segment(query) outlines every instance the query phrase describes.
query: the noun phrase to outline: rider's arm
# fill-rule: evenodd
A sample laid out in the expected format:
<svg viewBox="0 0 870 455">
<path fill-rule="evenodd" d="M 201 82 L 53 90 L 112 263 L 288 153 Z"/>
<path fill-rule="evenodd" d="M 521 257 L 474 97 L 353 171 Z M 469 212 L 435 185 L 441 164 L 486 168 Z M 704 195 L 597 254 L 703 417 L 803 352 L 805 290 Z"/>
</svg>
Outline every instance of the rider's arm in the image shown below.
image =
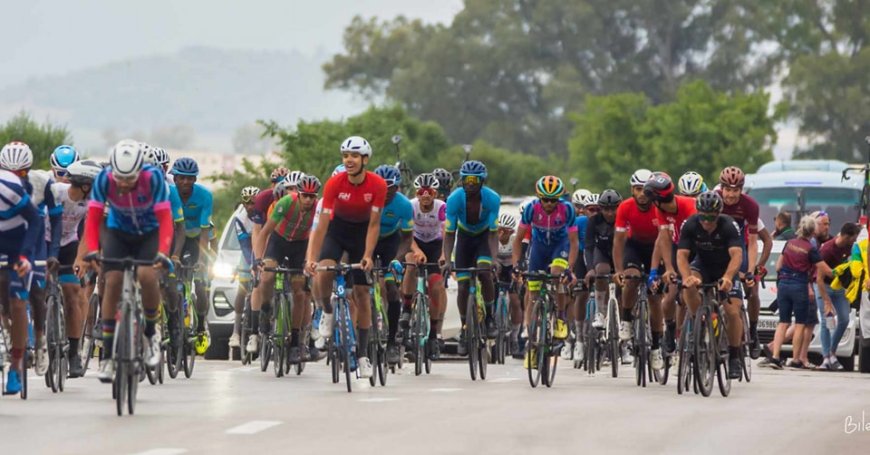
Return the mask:
<svg viewBox="0 0 870 455">
<path fill-rule="evenodd" d="M 460 194 L 456 193 L 452 193 L 448 198 L 445 208 L 445 225 L 444 239 L 442 245 L 444 261 L 450 262 L 455 244 L 456 234 L 456 230 L 458 225 L 459 211 L 459 205 L 455 202 Z"/>
<path fill-rule="evenodd" d="M 614 267 L 616 275 L 621 275 L 624 270 L 623 258 L 625 246 L 627 238 L 627 232 L 623 231 L 614 231 L 613 249 L 613 253 L 612 255 L 614 263 Z"/>
<path fill-rule="evenodd" d="M 63 227 L 62 223 L 63 207 L 57 203 L 52 189 L 53 181 L 49 180 L 44 189 L 44 199 L 48 213 L 51 236 L 48 249 L 48 257 L 54 258 L 58 258 Z"/>
<path fill-rule="evenodd" d="M 86 244 L 88 253 L 98 252 L 99 248 L 100 229 L 103 224 L 106 199 L 106 192 L 108 185 L 108 170 L 104 169 L 95 179 L 91 194 L 91 199 L 88 204 L 88 210 L 85 220 L 85 224 L 84 243 Z"/>
<path fill-rule="evenodd" d="M 765 228 L 758 231 L 758 236 L 762 242 L 762 250 L 761 255 L 758 261 L 758 266 L 764 266 L 769 259 L 770 255 L 772 251 L 773 241 L 772 237 L 769 231 Z"/>
<path fill-rule="evenodd" d="M 512 262 L 515 268 L 518 267 L 522 259 L 522 240 L 525 236 L 528 229 L 528 225 L 520 224 L 517 229 L 517 232 L 513 239 L 512 258 Z"/>
<path fill-rule="evenodd" d="M 202 229 L 200 237 L 200 250 L 203 251 L 209 249 L 209 233 L 211 226 L 211 218 L 213 210 L 213 197 L 210 191 L 203 189 L 203 206 L 200 215 L 200 228 Z"/>
<path fill-rule="evenodd" d="M 590 217 L 588 220 L 585 235 L 585 242 L 584 257 L 587 268 L 591 271 L 594 267 L 594 252 L 597 247 L 597 238 L 596 234 L 597 229 L 596 224 L 592 224 L 595 217 Z"/>
<path fill-rule="evenodd" d="M 401 238 L 400 242 L 395 259 L 400 262 L 403 262 L 406 254 L 412 250 L 413 240 L 413 231 L 406 231 L 402 230 L 404 231 L 400 231 Z"/>
<path fill-rule="evenodd" d="M 682 277 L 687 277 L 691 275 L 691 270 L 689 261 L 690 251 L 689 249 L 678 248 L 677 253 L 677 268 L 679 272 Z"/>
<path fill-rule="evenodd" d="M 185 224 L 183 220 L 179 222 L 177 220 L 174 224 L 174 236 L 175 242 L 174 249 L 172 252 L 172 256 L 177 257 L 181 256 L 184 244 L 184 240 L 186 232 Z"/>
<path fill-rule="evenodd" d="M 567 270 L 571 271 L 575 270 L 574 265 L 578 259 L 579 253 L 579 238 L 578 233 L 576 229 L 568 233 L 570 246 L 568 261 L 569 265 Z"/>
<path fill-rule="evenodd" d="M 728 252 L 730 259 L 723 278 L 733 279 L 734 275 L 739 271 L 742 260 L 743 248 L 739 247 L 732 246 L 728 248 Z"/>
<path fill-rule="evenodd" d="M 748 256 L 748 270 L 750 273 L 755 270 L 755 269 L 758 264 L 758 247 L 757 249 L 758 234 L 750 231 L 748 238 L 747 250 Z"/>
<path fill-rule="evenodd" d="M 311 235 L 306 253 L 307 262 L 317 262 L 330 221 L 331 210 L 324 207 L 319 217 L 316 228 Z M 259 241 L 260 233 L 255 237 L 255 241 Z M 258 232 L 257 225 L 254 226 L 254 231 Z"/>
<path fill-rule="evenodd" d="M 673 251 L 672 233 L 669 226 L 663 226 L 665 227 L 660 227 L 652 259 L 652 264 L 658 264 L 658 261 L 662 261 L 665 266 L 666 272 L 675 272 L 674 264 L 672 263 Z"/>
<path fill-rule="evenodd" d="M 256 239 L 256 243 L 253 244 L 254 260 L 262 259 L 264 254 L 269 236 L 273 233 L 277 223 L 274 219 L 270 218 L 263 227 Z"/>
<path fill-rule="evenodd" d="M 380 227 L 380 221 L 382 208 L 374 207 L 373 205 L 367 230 L 363 258 L 372 258 L 379 237 Z"/>
</svg>

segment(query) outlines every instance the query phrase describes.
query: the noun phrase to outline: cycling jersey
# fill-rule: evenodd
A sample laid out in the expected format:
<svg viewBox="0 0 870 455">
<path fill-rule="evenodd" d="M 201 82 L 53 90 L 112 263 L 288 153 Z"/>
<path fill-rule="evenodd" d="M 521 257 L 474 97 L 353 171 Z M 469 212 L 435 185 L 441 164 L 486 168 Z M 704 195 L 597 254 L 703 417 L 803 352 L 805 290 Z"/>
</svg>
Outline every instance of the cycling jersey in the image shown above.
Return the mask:
<svg viewBox="0 0 870 455">
<path fill-rule="evenodd" d="M 358 223 L 369 222 L 372 211 L 379 212 L 384 208 L 387 189 L 385 181 L 378 175 L 370 171 L 366 171 L 363 182 L 358 185 L 351 183 L 347 171 L 337 174 L 329 179 L 324 186 L 323 195 L 323 209 L 326 213 L 330 213 L 330 219 L 339 219 L 351 223 Z"/>
<path fill-rule="evenodd" d="M 239 242 L 242 253 L 241 257 L 240 264 L 249 267 L 253 264 L 253 259 L 252 242 L 251 235 L 253 228 L 253 221 L 251 220 L 245 207 L 240 205 L 232 216 L 232 220 L 235 228 L 237 238 Z"/>
<path fill-rule="evenodd" d="M 445 229 L 447 233 L 455 233 L 458 229 L 462 232 L 476 236 L 488 230 L 497 231 L 497 219 L 501 203 L 500 195 L 488 187 L 484 186 L 480 190 L 480 208 L 476 222 L 469 221 L 467 217 L 467 195 L 464 188 L 458 188 L 451 193 L 447 200 Z"/>
<path fill-rule="evenodd" d="M 739 233 L 739 229 L 734 219 L 726 215 L 718 216 L 717 225 L 713 232 L 706 231 L 701 225 L 699 215 L 693 215 L 687 219 L 683 225 L 678 246 L 678 250 L 689 250 L 694 253 L 696 262 L 712 270 L 719 270 L 723 273 L 730 261 L 729 248 L 736 247 L 742 247 L 742 238 Z"/>
<path fill-rule="evenodd" d="M 498 250 L 496 258 L 496 261 L 503 266 L 509 267 L 513 265 L 513 243 L 515 240 L 516 234 L 511 234 L 510 239 L 506 244 L 502 244 L 500 240 L 498 243 Z"/>
<path fill-rule="evenodd" d="M 578 231 L 576 224 L 576 217 L 574 208 L 571 204 L 561 200 L 550 213 L 546 212 L 540 200 L 535 200 L 527 205 L 524 209 L 520 224 L 521 228 L 530 229 L 532 233 L 532 245 L 541 244 L 549 246 L 563 243 L 568 237 L 569 233 Z"/>
<path fill-rule="evenodd" d="M 414 217 L 414 211 L 411 203 L 405 195 L 397 193 L 389 203 L 385 205 L 384 209 L 381 215 L 379 237 L 384 238 L 389 236 L 400 230 L 405 233 L 413 231 Z"/>
<path fill-rule="evenodd" d="M 740 198 L 736 204 L 732 205 L 723 204 L 722 214 L 727 215 L 734 219 L 741 233 L 749 226 L 748 234 L 757 234 L 758 228 L 759 207 L 756 201 L 751 197 L 745 194 L 741 194 Z"/>
<path fill-rule="evenodd" d="M 31 257 L 37 242 L 41 240 L 40 236 L 41 232 L 35 228 L 35 222 L 38 216 L 37 210 L 31 202 L 31 198 L 18 176 L 6 170 L 0 170 L 0 253 L 4 254 L 11 258 L 16 258 L 20 256 Z"/>
<path fill-rule="evenodd" d="M 71 185 L 67 183 L 55 183 L 52 187 L 55 201 L 62 207 L 62 229 L 59 246 L 63 247 L 75 243 L 79 241 L 79 227 L 87 212 L 87 202 L 84 200 L 76 202 L 71 200 L 68 192 Z M 46 234 L 45 238 L 46 242 L 51 242 L 51 225 L 46 227 Z"/>
<path fill-rule="evenodd" d="M 315 229 L 316 230 L 322 210 L 323 206 L 323 199 L 321 198 L 322 199 L 318 199 L 315 209 L 314 219 L 312 223 L 312 229 L 311 227 L 312 233 Z"/>
<path fill-rule="evenodd" d="M 270 187 L 261 190 L 254 199 L 254 208 L 251 215 L 251 220 L 256 224 L 261 226 L 265 224 L 267 219 L 267 213 L 274 200 L 274 194 L 273 189 Z"/>
<path fill-rule="evenodd" d="M 172 218 L 167 188 L 162 171 L 147 164 L 140 173 L 136 184 L 130 192 L 124 193 L 120 192 L 109 167 L 105 168 L 95 179 L 87 214 L 85 235 L 89 251 L 98 251 L 100 231 L 105 212 L 107 212 L 106 228 L 140 236 L 154 231 L 159 230 L 159 251 L 164 254 L 168 254 L 172 239 Z"/>
<path fill-rule="evenodd" d="M 679 242 L 681 228 L 685 221 L 692 215 L 696 214 L 695 201 L 693 198 L 675 195 L 676 213 L 668 212 L 656 207 L 655 212 L 658 225 L 661 229 L 667 227 L 672 231 L 672 240 L 674 244 Z"/>
<path fill-rule="evenodd" d="M 203 186 L 194 182 L 191 194 L 186 201 L 182 199 L 183 209 L 185 221 L 185 235 L 190 238 L 198 237 L 203 229 L 209 229 L 211 223 L 210 219 L 212 214 L 213 206 L 213 198 L 211 192 Z"/>
<path fill-rule="evenodd" d="M 617 209 L 615 223 L 615 232 L 628 232 L 628 238 L 638 243 L 645 244 L 650 244 L 654 243 L 658 235 L 657 221 L 655 217 L 655 212 L 652 206 L 646 211 L 641 210 L 634 198 L 630 198 L 622 201 Z"/>
<path fill-rule="evenodd" d="M 582 253 L 585 249 L 585 242 L 586 232 L 588 224 L 588 215 L 580 215 L 576 216 L 574 225 L 577 229 L 579 241 L 579 250 L 581 253 L 581 260 L 582 258 Z"/>
<path fill-rule="evenodd" d="M 24 188 L 30 193 L 32 202 L 37 208 L 38 214 L 42 217 L 48 216 L 50 222 L 46 223 L 44 219 L 40 221 L 41 230 L 53 229 L 54 234 L 48 238 L 47 251 L 37 244 L 37 251 L 43 251 L 43 255 L 36 257 L 37 261 L 47 257 L 57 257 L 59 252 L 62 226 L 62 219 L 63 207 L 55 200 L 53 188 L 55 184 L 52 173 L 48 171 L 34 170 L 29 172 L 27 178 L 23 180 Z"/>
<path fill-rule="evenodd" d="M 184 214 L 182 202 L 176 186 L 171 184 L 167 181 L 167 185 L 169 193 L 169 200 L 170 200 L 173 222 L 178 223 L 185 222 Z"/>
<path fill-rule="evenodd" d="M 446 202 L 436 199 L 434 200 L 432 209 L 428 212 L 424 212 L 420 206 L 420 202 L 418 198 L 414 198 L 411 203 L 414 214 L 414 220 L 413 227 L 415 239 L 421 242 L 431 242 L 443 238 L 444 223 L 446 219 Z"/>
<path fill-rule="evenodd" d="M 276 203 L 270 219 L 277 223 L 275 229 L 275 233 L 287 241 L 307 240 L 309 239 L 314 217 L 313 205 L 311 210 L 303 211 L 301 202 L 297 193 L 293 193 L 285 196 Z"/>
<path fill-rule="evenodd" d="M 612 257 L 614 230 L 614 224 L 608 223 L 602 214 L 599 213 L 589 217 L 586 229 L 586 235 L 584 255 L 585 262 L 590 269 L 599 263 L 605 262 L 612 263 Z"/>
</svg>

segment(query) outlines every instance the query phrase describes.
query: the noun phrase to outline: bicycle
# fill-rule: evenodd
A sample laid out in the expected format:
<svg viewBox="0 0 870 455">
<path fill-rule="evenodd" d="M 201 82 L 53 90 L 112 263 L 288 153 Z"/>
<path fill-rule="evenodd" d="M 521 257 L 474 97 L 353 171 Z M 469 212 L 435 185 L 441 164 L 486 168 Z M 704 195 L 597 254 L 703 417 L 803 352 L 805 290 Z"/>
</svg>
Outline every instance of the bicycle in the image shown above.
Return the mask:
<svg viewBox="0 0 870 455">
<path fill-rule="evenodd" d="M 595 299 L 595 292 L 593 288 L 590 292 L 586 307 L 584 326 L 582 330 L 578 329 L 578 337 L 580 337 L 585 341 L 584 351 L 585 349 L 583 362 L 575 358 L 574 363 L 575 369 L 584 369 L 589 375 L 593 375 L 601 369 L 603 357 L 607 347 L 606 331 L 593 326 L 592 322 L 597 314 L 597 303 Z"/>
<path fill-rule="evenodd" d="M 696 395 L 700 392 L 697 378 L 693 375 L 695 367 L 694 350 L 694 317 L 689 313 L 687 307 L 685 316 L 678 339 L 676 355 L 678 356 L 677 385 L 677 392 L 679 396 L 688 391 L 690 383 Z"/>
<path fill-rule="evenodd" d="M 496 300 L 494 317 L 497 330 L 497 334 L 494 345 L 493 356 L 495 363 L 504 364 L 509 352 L 511 328 L 510 311 L 510 301 L 509 294 L 513 284 L 509 282 L 498 282 L 498 295 Z"/>
<path fill-rule="evenodd" d="M 99 280 L 95 272 L 89 272 L 89 276 L 86 279 L 87 283 L 94 279 L 94 289 L 88 301 L 88 313 L 82 330 L 80 348 L 80 355 L 82 362 L 83 369 L 86 373 L 90 361 L 95 355 L 99 355 L 98 349 L 102 349 L 102 338 L 100 309 L 101 303 L 101 298 L 99 292 L 100 285 Z"/>
<path fill-rule="evenodd" d="M 485 316 L 484 303 L 478 292 L 478 273 L 488 271 L 488 268 L 455 268 L 451 271 L 458 273 L 470 273 L 469 282 L 470 289 L 466 311 L 465 323 L 463 329 L 467 346 L 468 358 L 471 380 L 476 380 L 479 372 L 480 379 L 485 381 L 488 361 L 488 353 L 486 331 L 484 322 Z"/>
<path fill-rule="evenodd" d="M 707 283 L 700 286 L 702 297 L 702 303 L 695 315 L 695 355 L 694 373 L 697 379 L 699 390 L 704 397 L 709 397 L 713 387 L 713 377 L 715 373 L 721 395 L 726 398 L 730 392 L 731 382 L 728 372 L 728 351 L 726 318 L 722 317 L 724 312 L 717 297 L 721 297 L 718 290 L 719 283 Z"/>
<path fill-rule="evenodd" d="M 640 276 L 624 276 L 625 281 L 639 281 L 638 298 L 633 311 L 633 329 L 634 333 L 633 348 L 635 360 L 636 380 L 637 386 L 646 387 L 648 382 L 661 382 L 662 372 L 653 368 L 650 361 L 651 353 L 651 329 L 648 296 L 649 290 L 647 286 L 648 277 L 645 273 Z"/>
<path fill-rule="evenodd" d="M 601 274 L 595 276 L 595 281 L 604 280 L 608 282 L 608 301 L 605 316 L 604 339 L 607 346 L 606 351 L 608 355 L 611 366 L 611 374 L 613 378 L 618 377 L 618 371 L 621 355 L 621 343 L 618 334 L 620 322 L 620 318 L 619 303 L 617 295 L 618 288 L 612 279 L 613 274 Z"/>
<path fill-rule="evenodd" d="M 46 384 L 54 393 L 63 392 L 68 370 L 68 364 L 69 342 L 66 333 L 66 319 L 64 313 L 63 295 L 61 289 L 56 270 L 48 272 L 46 283 L 46 309 L 47 313 L 46 328 L 46 338 L 48 351 L 49 367 L 44 377 Z"/>
<path fill-rule="evenodd" d="M 376 259 L 375 266 L 372 270 L 372 275 L 368 276 L 372 309 L 371 315 L 372 319 L 372 326 L 370 332 L 367 349 L 367 354 L 372 362 L 374 370 L 369 380 L 373 388 L 378 382 L 382 386 L 386 386 L 386 374 L 388 369 L 395 373 L 396 365 L 388 365 L 386 351 L 389 325 L 381 290 L 381 278 L 383 273 L 390 269 L 380 266 L 380 260 Z M 401 360 L 403 356 L 400 353 L 398 369 L 401 369 L 402 364 Z M 396 273 L 398 282 L 400 275 Z"/>
<path fill-rule="evenodd" d="M 530 385 L 535 389 L 543 377 L 543 384 L 547 387 L 553 387 L 562 341 L 556 341 L 554 334 L 558 317 L 555 307 L 554 296 L 556 292 L 555 286 L 561 281 L 562 276 L 539 272 L 524 272 L 520 275 L 528 281 L 542 281 L 542 288 L 533 305 L 534 312 L 530 326 L 527 352 L 530 357 L 527 368 Z"/>
<path fill-rule="evenodd" d="M 24 400 L 28 399 L 28 371 L 33 365 L 35 357 L 35 334 L 34 323 L 30 303 L 25 301 L 28 325 L 27 329 L 26 346 L 22 356 L 20 372 L 21 389 L 19 393 L 20 398 Z M 46 267 L 46 261 L 42 260 L 32 261 L 32 266 L 37 267 Z M 9 270 L 11 267 L 7 261 L 0 261 L 0 270 Z M 5 375 L 3 376 L 2 393 L 6 396 Z M 8 348 L 6 351 L 10 352 Z"/>
<path fill-rule="evenodd" d="M 254 357 L 254 353 L 247 352 L 246 347 L 253 330 L 252 323 L 252 317 L 251 296 L 253 289 L 257 287 L 258 278 L 255 276 L 249 281 L 242 283 L 246 291 L 240 324 L 240 340 L 239 355 L 242 365 L 250 365 Z M 238 272 L 247 271 L 249 269 L 239 269 Z"/>
<path fill-rule="evenodd" d="M 184 262 L 189 256 L 185 255 L 179 268 L 178 281 L 179 293 L 181 300 L 179 307 L 181 311 L 182 319 L 181 355 L 177 356 L 175 364 L 177 370 L 183 369 L 185 377 L 189 379 L 192 375 L 195 363 L 196 355 L 195 347 L 196 337 L 195 329 L 198 325 L 198 315 L 194 305 L 197 300 L 196 281 L 193 274 L 201 268 L 199 264 L 188 265 Z"/>
<path fill-rule="evenodd" d="M 316 271 L 335 272 L 333 294 L 331 300 L 335 317 L 335 326 L 332 335 L 327 342 L 327 363 L 331 365 L 332 379 L 333 383 L 338 383 L 341 370 L 343 367 L 348 393 L 352 393 L 351 371 L 358 371 L 358 362 L 356 350 L 356 341 L 354 329 L 346 293 L 347 282 L 346 277 L 351 271 L 361 269 L 361 264 L 342 264 L 332 266 L 317 266 Z"/>
<path fill-rule="evenodd" d="M 289 278 L 291 274 L 303 274 L 303 270 L 299 269 L 280 267 L 264 267 L 262 271 L 275 273 L 275 293 L 273 299 L 273 312 L 270 317 L 271 329 L 268 334 L 264 333 L 260 353 L 261 371 L 265 371 L 273 354 L 275 359 L 273 366 L 275 377 L 281 377 L 290 370 L 291 365 L 289 359 L 291 319 L 292 309 L 295 305 Z M 301 374 L 302 362 L 296 363 L 297 375 Z"/>
<path fill-rule="evenodd" d="M 417 273 L 417 287 L 413 299 L 413 307 L 410 325 L 410 336 L 414 351 L 415 365 L 415 375 L 420 376 L 425 369 L 426 374 L 431 374 L 432 361 L 427 348 L 431 329 L 430 304 L 428 293 L 428 283 L 429 267 L 438 267 L 437 263 L 407 263 L 403 266 L 415 266 Z"/>
<path fill-rule="evenodd" d="M 747 309 L 746 310 L 745 301 L 741 303 L 739 311 L 741 318 L 743 321 L 743 342 L 741 348 L 742 355 L 740 361 L 743 375 L 740 380 L 744 380 L 748 383 L 751 382 L 752 372 L 752 366 L 750 348 L 752 342 L 749 328 L 750 326 Z M 746 359 L 750 357 L 750 361 Z"/>
</svg>

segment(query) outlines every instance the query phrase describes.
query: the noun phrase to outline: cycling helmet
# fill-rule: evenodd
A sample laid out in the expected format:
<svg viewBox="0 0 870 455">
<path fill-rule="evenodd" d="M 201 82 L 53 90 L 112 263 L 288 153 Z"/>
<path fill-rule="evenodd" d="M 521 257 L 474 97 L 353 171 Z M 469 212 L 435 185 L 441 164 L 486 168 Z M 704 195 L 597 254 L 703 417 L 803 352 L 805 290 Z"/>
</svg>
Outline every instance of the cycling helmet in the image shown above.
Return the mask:
<svg viewBox="0 0 870 455">
<path fill-rule="evenodd" d="M 738 188 L 744 186 L 745 174 L 740 168 L 733 166 L 729 166 L 721 171 L 719 179 L 720 184 L 724 187 Z"/>
<path fill-rule="evenodd" d="M 599 201 L 599 206 L 603 208 L 616 208 L 621 203 L 622 199 L 618 192 L 612 189 L 606 189 L 600 194 Z"/>
<path fill-rule="evenodd" d="M 293 171 L 289 173 L 285 179 L 290 187 L 293 188 L 297 187 L 302 177 L 306 176 L 302 171 L 298 171 Z"/>
<path fill-rule="evenodd" d="M 303 175 L 297 184 L 297 190 L 299 193 L 310 194 L 317 194 L 321 188 L 321 184 L 320 180 L 316 177 L 312 175 Z"/>
<path fill-rule="evenodd" d="M 344 164 L 339 164 L 339 165 L 335 167 L 331 175 L 332 176 L 334 176 L 340 173 L 345 172 L 346 172 L 346 168 L 345 168 Z"/>
<path fill-rule="evenodd" d="M 66 168 L 69 173 L 69 179 L 71 184 L 77 186 L 92 185 L 95 178 L 102 172 L 103 168 L 98 162 L 91 160 L 80 160 L 71 164 Z"/>
<path fill-rule="evenodd" d="M 157 160 L 157 164 L 161 166 L 168 165 L 170 161 L 169 155 L 163 148 L 159 147 L 152 147 L 153 152 Z"/>
<path fill-rule="evenodd" d="M 160 166 L 161 164 L 156 149 L 146 145 L 148 144 L 143 144 L 143 148 L 142 150 L 144 162 L 151 165 L 156 166 Z"/>
<path fill-rule="evenodd" d="M 665 202 L 669 202 L 673 200 L 674 192 L 674 185 L 669 175 L 663 172 L 655 172 L 648 181 L 644 184 L 643 189 L 645 195 L 653 201 Z"/>
<path fill-rule="evenodd" d="M 198 164 L 191 158 L 187 157 L 183 157 L 178 159 L 174 162 L 170 173 L 174 175 L 191 176 L 198 176 L 199 172 Z"/>
<path fill-rule="evenodd" d="M 31 168 L 33 163 L 33 154 L 29 146 L 23 142 L 16 141 L 6 144 L 0 151 L 0 168 L 12 171 L 17 171 Z"/>
<path fill-rule="evenodd" d="M 285 167 L 281 166 L 283 167 L 278 167 L 273 170 L 270 176 L 271 183 L 277 183 L 289 174 L 289 170 Z"/>
<path fill-rule="evenodd" d="M 125 139 L 118 142 L 114 147 L 111 153 L 110 161 L 113 177 L 130 178 L 137 177 L 139 173 L 144 165 L 144 159 L 140 144 L 137 140 Z"/>
<path fill-rule="evenodd" d="M 78 161 L 80 158 L 78 153 L 74 147 L 69 145 L 61 145 L 54 150 L 50 158 L 51 167 L 57 169 L 66 169 L 72 164 Z"/>
<path fill-rule="evenodd" d="M 286 177 L 278 182 L 276 184 L 273 189 L 274 200 L 276 201 L 280 199 L 286 195 L 291 190 L 292 186 Z"/>
<path fill-rule="evenodd" d="M 398 186 L 401 182 L 401 174 L 399 170 L 395 166 L 391 165 L 381 165 L 376 168 L 374 172 L 385 180 L 389 189 L 389 187 Z"/>
<path fill-rule="evenodd" d="M 348 152 L 353 153 L 358 153 L 363 156 L 372 157 L 372 148 L 367 140 L 359 136 L 351 136 L 343 141 L 340 147 L 340 153 L 344 153 Z"/>
<path fill-rule="evenodd" d="M 517 228 L 517 221 L 516 217 L 509 213 L 501 213 L 498 218 L 497 223 L 498 227 L 514 230 Z"/>
<path fill-rule="evenodd" d="M 590 193 L 584 200 L 583 205 L 586 206 L 599 206 L 600 204 L 600 195 L 597 193 Z"/>
<path fill-rule="evenodd" d="M 246 186 L 241 191 L 241 201 L 244 203 L 249 203 L 254 200 L 254 199 L 258 194 L 260 190 L 258 187 L 252 186 Z"/>
<path fill-rule="evenodd" d="M 487 171 L 486 167 L 482 162 L 475 160 L 470 160 L 463 163 L 460 169 L 460 177 L 471 176 L 477 176 L 482 179 L 486 179 L 487 175 Z"/>
<path fill-rule="evenodd" d="M 414 186 L 416 189 L 427 188 L 437 189 L 441 186 L 439 180 L 435 175 L 426 173 L 427 174 L 421 174 L 416 177 L 414 181 Z"/>
<path fill-rule="evenodd" d="M 696 196 L 701 193 L 706 191 L 706 185 L 703 181 L 703 177 L 695 171 L 690 171 L 683 174 L 678 181 L 678 189 L 681 194 L 687 196 Z"/>
<path fill-rule="evenodd" d="M 630 184 L 632 187 L 637 186 L 641 186 L 645 184 L 648 179 L 652 176 L 652 172 L 647 169 L 639 169 L 634 172 L 630 178 Z"/>
<path fill-rule="evenodd" d="M 723 207 L 723 202 L 721 197 L 716 191 L 708 191 L 699 195 L 696 200 L 696 207 L 697 211 L 709 213 L 712 212 L 720 213 Z"/>
<path fill-rule="evenodd" d="M 442 189 L 449 189 L 453 184 L 453 177 L 452 173 L 442 168 L 437 168 L 431 172 L 439 182 Z"/>
<path fill-rule="evenodd" d="M 562 180 L 556 176 L 548 175 L 540 178 L 536 184 L 536 194 L 542 198 L 558 198 L 564 194 L 565 189 Z"/>
<path fill-rule="evenodd" d="M 577 205 L 583 205 L 585 198 L 589 196 L 592 193 L 586 189 L 578 189 L 573 193 L 572 198 L 572 202 Z"/>
</svg>

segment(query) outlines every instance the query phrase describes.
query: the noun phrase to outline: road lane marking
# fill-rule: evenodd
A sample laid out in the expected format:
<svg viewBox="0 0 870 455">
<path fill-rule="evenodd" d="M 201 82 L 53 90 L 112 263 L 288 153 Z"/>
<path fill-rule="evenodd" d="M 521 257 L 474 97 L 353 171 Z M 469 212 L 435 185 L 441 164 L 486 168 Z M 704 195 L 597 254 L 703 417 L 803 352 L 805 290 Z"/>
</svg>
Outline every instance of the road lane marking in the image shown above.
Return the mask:
<svg viewBox="0 0 870 455">
<path fill-rule="evenodd" d="M 270 428 L 281 424 L 281 421 L 274 421 L 254 420 L 226 430 L 226 434 L 254 434 Z"/>
<path fill-rule="evenodd" d="M 133 455 L 179 455 L 187 452 L 187 449 L 179 448 L 157 448 L 137 453 Z"/>
<path fill-rule="evenodd" d="M 428 390 L 431 392 L 440 393 L 446 393 L 457 392 L 462 390 L 464 389 L 458 388 L 436 388 Z"/>
<path fill-rule="evenodd" d="M 507 377 L 505 378 L 498 378 L 492 379 L 486 382 L 495 383 L 504 383 L 516 381 L 521 380 L 518 378 Z"/>
<path fill-rule="evenodd" d="M 400 399 L 396 398 L 380 397 L 376 397 L 374 398 L 368 398 L 357 400 L 360 402 L 367 402 L 371 403 L 388 402 L 397 401 Z"/>
</svg>

